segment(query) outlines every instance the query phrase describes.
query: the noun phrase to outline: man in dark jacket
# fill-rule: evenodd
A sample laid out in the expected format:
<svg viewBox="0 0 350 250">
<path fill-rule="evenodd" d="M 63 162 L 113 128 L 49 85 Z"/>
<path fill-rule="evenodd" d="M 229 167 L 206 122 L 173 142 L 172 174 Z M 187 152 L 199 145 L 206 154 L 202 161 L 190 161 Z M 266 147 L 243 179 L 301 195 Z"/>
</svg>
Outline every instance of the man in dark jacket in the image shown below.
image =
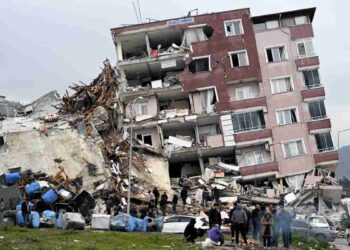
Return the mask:
<svg viewBox="0 0 350 250">
<path fill-rule="evenodd" d="M 273 221 L 272 228 L 273 231 L 272 236 L 272 240 L 271 245 L 274 246 L 278 247 L 278 240 L 280 233 L 280 220 L 279 215 L 277 209 L 278 208 L 273 208 L 271 212 L 272 212 L 272 217 Z"/>
<path fill-rule="evenodd" d="M 175 194 L 173 197 L 172 202 L 172 210 L 175 215 L 176 213 L 176 209 L 178 201 L 178 195 Z"/>
<path fill-rule="evenodd" d="M 231 228 L 231 236 L 232 242 L 234 242 L 235 232 L 234 228 L 235 230 L 234 224 L 231 219 L 234 211 L 236 210 L 237 204 L 238 203 L 233 203 L 233 208 L 230 210 L 229 215 L 229 216 L 231 223 L 230 230 Z"/>
<path fill-rule="evenodd" d="M 280 212 L 279 214 L 279 218 L 280 226 L 282 230 L 282 235 L 284 246 L 285 248 L 289 248 L 289 246 L 291 239 L 291 228 L 292 216 L 282 207 Z"/>
<path fill-rule="evenodd" d="M 158 199 L 159 201 L 160 194 L 157 188 L 158 187 L 154 187 L 153 192 L 155 199 L 155 205 L 154 203 L 155 207 L 156 209 L 158 205 Z"/>
<path fill-rule="evenodd" d="M 28 224 L 30 212 L 30 208 L 29 203 L 25 200 L 24 200 L 21 205 L 21 210 L 23 218 L 24 224 L 25 227 Z"/>
<path fill-rule="evenodd" d="M 180 193 L 181 197 L 182 201 L 183 201 L 183 205 L 187 204 L 186 203 L 187 195 L 188 197 L 187 187 L 183 187 L 181 191 L 181 195 Z"/>
<path fill-rule="evenodd" d="M 209 192 L 207 188 L 208 187 L 204 187 L 203 193 L 202 195 L 203 203 L 203 207 L 207 207 L 208 205 L 209 196 Z"/>
<path fill-rule="evenodd" d="M 213 197 L 216 203 L 219 203 L 220 194 L 219 193 L 219 189 L 218 191 L 217 187 L 214 187 L 213 191 L 212 189 L 213 195 Z"/>
<path fill-rule="evenodd" d="M 160 203 L 160 207 L 162 212 L 163 217 L 165 214 L 166 208 L 168 200 L 168 196 L 167 196 L 166 192 L 164 192 L 161 197 Z"/>
<path fill-rule="evenodd" d="M 198 236 L 198 231 L 195 227 L 196 221 L 195 219 L 191 219 L 191 220 L 188 225 L 187 225 L 185 229 L 184 234 L 185 239 L 189 242 L 196 242 L 194 241 Z"/>
<path fill-rule="evenodd" d="M 209 224 L 210 230 L 214 224 L 217 224 L 219 227 L 220 229 L 222 222 L 221 215 L 219 211 L 218 210 L 218 204 L 215 203 L 213 207 L 208 211 Z"/>
<path fill-rule="evenodd" d="M 259 241 L 261 237 L 261 226 L 262 212 L 259 205 L 257 204 L 252 212 L 251 216 L 253 227 L 253 238 L 255 241 Z"/>
<path fill-rule="evenodd" d="M 242 207 L 244 212 L 246 213 L 247 217 L 247 222 L 245 226 L 245 235 L 247 236 L 249 231 L 250 225 L 251 216 L 251 212 L 248 210 L 248 206 L 245 204 L 243 204 Z"/>
<path fill-rule="evenodd" d="M 233 212 L 231 220 L 234 225 L 234 228 L 236 236 L 236 243 L 238 246 L 239 242 L 239 234 L 240 232 L 243 239 L 245 244 L 247 244 L 247 240 L 245 232 L 245 228 L 247 221 L 247 216 L 245 211 L 243 211 L 242 206 L 239 204 L 238 203 L 236 210 Z"/>
</svg>

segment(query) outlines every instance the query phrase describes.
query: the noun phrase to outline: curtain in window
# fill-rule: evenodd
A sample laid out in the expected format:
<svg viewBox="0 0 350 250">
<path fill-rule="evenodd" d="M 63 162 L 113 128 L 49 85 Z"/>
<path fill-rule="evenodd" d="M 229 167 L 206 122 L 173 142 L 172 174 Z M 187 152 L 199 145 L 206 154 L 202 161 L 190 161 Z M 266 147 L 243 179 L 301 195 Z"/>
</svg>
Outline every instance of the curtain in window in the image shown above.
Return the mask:
<svg viewBox="0 0 350 250">
<path fill-rule="evenodd" d="M 184 35 L 182 43 L 182 46 L 189 47 L 193 42 L 204 41 L 208 40 L 208 39 L 204 32 L 202 26 L 201 28 L 197 28 L 187 29 L 184 31 Z"/>
<path fill-rule="evenodd" d="M 205 112 L 209 113 L 213 112 L 214 106 L 213 104 L 214 100 L 214 89 L 209 89 L 200 92 L 200 96 L 201 112 L 207 111 Z"/>
<path fill-rule="evenodd" d="M 301 188 L 305 178 L 305 174 L 299 174 L 301 175 L 297 175 L 285 177 L 286 182 L 289 187 L 294 191 L 302 190 L 301 189 Z"/>
</svg>

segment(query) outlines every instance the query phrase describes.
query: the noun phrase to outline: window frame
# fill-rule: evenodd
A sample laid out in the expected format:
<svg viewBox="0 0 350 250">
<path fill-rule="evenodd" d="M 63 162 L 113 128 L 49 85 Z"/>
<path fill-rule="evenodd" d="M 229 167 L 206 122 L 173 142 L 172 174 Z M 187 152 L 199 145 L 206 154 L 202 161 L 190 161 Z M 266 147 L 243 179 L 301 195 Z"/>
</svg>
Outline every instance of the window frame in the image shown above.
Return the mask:
<svg viewBox="0 0 350 250">
<path fill-rule="evenodd" d="M 275 44 L 277 45 L 267 46 L 269 47 L 264 47 L 266 63 L 275 63 L 287 61 L 289 60 L 289 58 L 286 44 Z M 285 57 L 285 59 L 284 60 L 276 61 L 269 62 L 268 57 L 267 50 L 270 49 L 274 48 L 278 48 L 280 47 L 284 47 Z"/>
<path fill-rule="evenodd" d="M 143 102 L 138 102 L 134 103 L 133 107 L 132 108 L 132 116 L 134 117 L 139 116 L 148 115 L 149 112 L 148 107 L 148 101 L 141 101 Z M 142 105 L 146 106 L 146 112 L 147 110 L 146 114 L 143 114 L 142 111 Z M 140 113 L 139 115 L 136 111 L 137 110 L 136 107 L 139 109 Z"/>
<path fill-rule="evenodd" d="M 328 131 L 326 132 L 318 133 L 314 134 L 315 139 L 318 151 L 318 152 L 322 153 L 323 152 L 330 151 L 334 150 L 334 145 L 331 133 L 332 132 Z M 327 147 L 325 148 L 321 148 L 321 150 L 318 146 L 317 140 L 316 136 L 324 136 L 324 139 L 326 143 L 325 143 Z M 332 145 L 332 147 L 328 147 L 328 144 L 325 136 L 327 135 L 325 134 L 329 135 L 330 141 Z"/>
<path fill-rule="evenodd" d="M 253 87 L 249 85 L 247 86 L 243 86 L 235 88 L 235 100 L 237 101 L 250 99 L 254 98 Z M 239 99 L 237 93 L 238 90 L 242 90 L 243 89 L 249 89 L 249 90 L 251 94 L 251 96 L 247 98 L 245 98 Z"/>
<path fill-rule="evenodd" d="M 308 107 L 311 120 L 312 121 L 314 121 L 323 120 L 328 118 L 327 111 L 325 103 L 325 101 L 324 97 L 319 99 L 318 99 L 307 102 L 308 103 Z M 319 116 L 313 117 L 312 116 L 310 109 L 310 104 L 312 103 L 316 103 L 316 102 L 318 103 L 318 107 L 320 111 L 322 110 L 319 103 L 320 102 L 322 101 L 323 103 L 323 105 L 325 113 L 323 116 Z"/>
<path fill-rule="evenodd" d="M 257 131 L 266 129 L 266 121 L 264 111 L 261 109 L 257 109 L 259 110 L 255 110 L 242 112 L 233 113 L 231 116 L 234 133 L 243 133 L 253 131 Z M 246 128 L 241 128 L 241 123 L 242 121 L 245 125 L 250 123 L 253 124 L 253 120 L 251 118 L 252 118 L 251 113 L 254 113 L 252 112 L 256 112 L 258 117 L 259 117 L 259 113 L 257 112 L 262 112 L 263 122 L 261 121 L 258 122 L 261 123 L 258 128 L 253 126 Z M 239 127 L 240 128 L 235 130 L 235 126 L 234 117 L 237 116 L 237 120 Z M 250 119 L 251 120 L 246 120 L 244 116 L 246 114 L 250 114 Z M 241 120 L 239 119 L 239 115 L 243 116 L 243 120 Z"/>
<path fill-rule="evenodd" d="M 265 21 L 265 26 L 266 30 L 270 30 L 277 29 L 281 27 L 280 21 L 278 19 L 275 19 L 271 20 Z M 272 23 L 273 22 L 277 22 L 277 27 L 269 28 L 268 27 L 268 23 Z"/>
<path fill-rule="evenodd" d="M 316 68 L 312 68 L 306 69 L 301 71 L 303 75 L 303 79 L 305 88 L 310 89 L 317 88 L 322 86 L 322 85 L 321 81 L 322 82 L 319 70 L 319 67 L 314 67 Z M 311 71 L 317 71 L 319 81 L 319 85 L 309 85 L 309 87 L 306 83 L 306 81 L 304 72 L 309 72 Z M 314 76 L 311 77 L 314 79 Z"/>
<path fill-rule="evenodd" d="M 298 106 L 293 106 L 291 107 L 284 108 L 280 109 L 277 109 L 275 110 L 277 125 L 278 126 L 290 125 L 293 124 L 300 123 L 300 118 L 298 108 Z M 290 110 L 292 110 L 295 109 L 296 120 L 298 120 L 294 123 L 289 123 L 281 124 L 279 120 L 279 116 L 278 112 Z"/>
<path fill-rule="evenodd" d="M 247 49 L 243 49 L 243 50 L 232 51 L 228 52 L 230 60 L 231 66 L 231 68 L 236 68 L 245 67 L 250 65 L 249 61 L 249 57 L 248 54 Z M 233 54 L 237 54 L 241 53 L 244 52 L 245 54 L 247 64 L 245 65 L 233 66 L 233 62 L 232 57 Z"/>
<path fill-rule="evenodd" d="M 281 145 L 284 158 L 285 159 L 296 157 L 302 156 L 307 154 L 307 149 L 306 151 L 305 143 L 303 138 L 297 138 L 299 139 L 295 139 L 284 141 L 281 142 Z M 292 143 L 295 142 L 299 142 L 297 141 L 301 141 L 304 153 L 302 154 L 291 156 L 286 156 L 285 145 L 286 144 Z"/>
<path fill-rule="evenodd" d="M 244 35 L 244 31 L 242 19 L 234 19 L 232 20 L 228 20 L 224 21 L 224 25 L 225 35 L 227 37 L 232 37 L 242 35 Z M 229 35 L 227 29 L 227 23 L 232 23 L 234 22 L 239 22 L 240 24 L 240 30 L 241 34 L 239 34 Z"/>
<path fill-rule="evenodd" d="M 279 76 L 270 78 L 270 82 L 271 92 L 272 94 L 276 94 L 292 92 L 295 90 L 294 85 L 293 76 L 291 75 L 286 75 L 282 76 Z M 278 80 L 285 79 L 287 78 L 290 78 L 291 90 L 289 91 L 278 92 L 274 92 L 273 83 L 274 80 Z"/>
<path fill-rule="evenodd" d="M 317 56 L 317 54 L 315 50 L 314 41 L 313 37 L 309 37 L 305 38 L 299 39 L 295 41 L 297 49 L 298 54 L 298 58 L 301 59 L 313 57 Z M 309 42 L 307 41 L 311 41 L 314 53 L 312 54 L 308 54 L 308 52 L 305 45 L 305 42 Z M 305 52 L 306 52 L 305 56 L 302 56 L 300 55 L 299 44 L 304 44 Z"/>
<path fill-rule="evenodd" d="M 211 55 L 204 55 L 206 56 L 202 56 L 192 57 L 191 62 L 197 60 L 201 59 L 208 58 L 208 64 L 209 68 L 208 66 L 209 70 L 207 71 L 202 71 L 196 72 L 193 74 L 206 72 L 210 72 L 212 71 L 211 62 Z"/>
<path fill-rule="evenodd" d="M 265 163 L 264 155 L 262 151 L 260 150 L 261 151 L 257 150 L 254 150 L 256 151 L 252 151 L 245 153 L 244 157 L 246 166 L 253 166 L 263 164 Z M 252 165 L 249 164 L 247 159 L 250 158 L 247 156 L 251 156 L 252 154 L 254 158 L 254 164 Z M 262 163 L 257 162 L 257 155 L 259 154 L 258 158 L 259 157 L 261 156 L 262 162 Z"/>
</svg>

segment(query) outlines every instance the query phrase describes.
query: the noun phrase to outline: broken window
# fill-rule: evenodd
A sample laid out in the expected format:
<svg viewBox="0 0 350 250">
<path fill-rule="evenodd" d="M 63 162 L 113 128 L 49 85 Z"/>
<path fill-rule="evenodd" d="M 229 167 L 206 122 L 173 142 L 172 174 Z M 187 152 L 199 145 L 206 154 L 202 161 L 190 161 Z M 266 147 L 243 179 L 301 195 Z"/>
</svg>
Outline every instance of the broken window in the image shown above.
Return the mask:
<svg viewBox="0 0 350 250">
<path fill-rule="evenodd" d="M 184 37 L 181 45 L 189 48 L 193 42 L 204 41 L 208 40 L 208 39 L 205 33 L 203 27 L 198 27 L 200 28 L 190 28 L 185 30 L 184 33 Z"/>
<path fill-rule="evenodd" d="M 315 134 L 315 137 L 317 145 L 319 152 L 330 151 L 328 150 L 333 150 L 334 148 L 331 135 L 330 132 L 326 132 L 328 133 Z"/>
<path fill-rule="evenodd" d="M 189 67 L 189 71 L 193 73 L 209 71 L 211 70 L 210 65 L 210 57 L 208 56 L 209 57 L 199 58 L 194 59 L 190 62 Z"/>
<path fill-rule="evenodd" d="M 316 120 L 323 119 L 327 117 L 324 101 L 323 100 L 319 100 L 317 101 L 309 102 L 309 107 L 310 115 L 312 120 Z"/>
<path fill-rule="evenodd" d="M 141 141 L 145 144 L 151 145 L 152 147 L 152 136 L 150 135 L 138 134 L 137 133 L 136 138 Z"/>
<path fill-rule="evenodd" d="M 295 140 L 297 141 L 286 142 L 281 145 L 283 145 L 284 157 L 287 158 L 301 155 L 305 154 L 305 152 L 303 142 L 302 140 Z"/>
<path fill-rule="evenodd" d="M 279 47 L 274 47 L 266 49 L 267 57 L 268 62 L 275 62 L 282 61 L 287 59 L 286 50 L 285 46 L 277 46 Z"/>
<path fill-rule="evenodd" d="M 200 102 L 201 112 L 212 113 L 214 110 L 214 106 L 217 100 L 215 90 L 214 88 L 209 88 L 211 89 L 208 89 L 200 91 Z"/>
<path fill-rule="evenodd" d="M 273 94 L 287 92 L 292 91 L 291 77 L 285 77 L 281 78 L 276 78 L 271 80 L 272 92 Z"/>
<path fill-rule="evenodd" d="M 296 108 L 291 109 L 281 110 L 277 111 L 277 119 L 278 125 L 284 125 L 296 123 L 298 122 L 297 115 L 297 113 Z"/>
<path fill-rule="evenodd" d="M 231 21 L 225 21 L 225 30 L 226 36 L 234 36 L 243 34 L 243 29 L 241 20 L 235 20 Z"/>
<path fill-rule="evenodd" d="M 133 105 L 134 109 L 134 112 L 135 116 L 140 116 L 149 114 L 148 113 L 148 103 L 146 102 L 138 102 Z"/>
<path fill-rule="evenodd" d="M 314 56 L 316 54 L 314 50 L 313 42 L 312 38 L 305 38 L 307 39 L 302 39 L 296 42 L 297 43 L 298 53 L 299 57 L 302 58 Z"/>
<path fill-rule="evenodd" d="M 264 115 L 262 110 L 258 110 L 260 111 L 255 111 L 251 112 L 236 114 L 233 115 L 233 124 L 234 132 L 240 132 L 254 130 L 260 129 L 264 129 L 265 127 L 265 122 Z"/>
<path fill-rule="evenodd" d="M 245 158 L 246 164 L 247 166 L 251 166 L 255 165 L 262 164 L 264 163 L 264 159 L 263 154 L 261 151 L 255 151 L 253 152 L 252 152 L 245 154 Z"/>
<path fill-rule="evenodd" d="M 321 85 L 320 83 L 320 79 L 318 71 L 318 69 L 315 69 L 311 70 L 303 71 L 304 78 L 306 87 L 309 88 L 311 88 L 316 87 Z"/>
<path fill-rule="evenodd" d="M 247 55 L 247 51 L 245 50 L 241 50 L 243 51 L 230 52 L 231 62 L 231 66 L 234 67 L 238 67 L 245 66 L 249 65 L 248 57 Z"/>
<path fill-rule="evenodd" d="M 253 90 L 251 86 L 243 86 L 245 87 L 240 87 L 235 89 L 235 92 L 236 100 L 242 100 L 252 98 L 254 97 L 253 92 Z"/>
<path fill-rule="evenodd" d="M 279 21 L 277 20 L 270 20 L 272 21 L 267 21 L 266 24 L 266 29 L 272 29 L 279 28 Z"/>
</svg>

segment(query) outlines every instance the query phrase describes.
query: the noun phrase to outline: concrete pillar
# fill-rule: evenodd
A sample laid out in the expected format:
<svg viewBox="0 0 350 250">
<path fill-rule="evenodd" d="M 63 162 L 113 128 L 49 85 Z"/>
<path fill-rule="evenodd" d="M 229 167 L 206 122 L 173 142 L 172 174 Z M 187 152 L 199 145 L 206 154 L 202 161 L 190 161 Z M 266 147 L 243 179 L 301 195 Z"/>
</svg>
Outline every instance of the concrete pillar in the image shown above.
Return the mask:
<svg viewBox="0 0 350 250">
<path fill-rule="evenodd" d="M 199 163 L 200 165 L 202 178 L 203 178 L 205 170 L 204 163 L 202 157 L 201 156 L 197 159 L 199 159 Z"/>
</svg>

